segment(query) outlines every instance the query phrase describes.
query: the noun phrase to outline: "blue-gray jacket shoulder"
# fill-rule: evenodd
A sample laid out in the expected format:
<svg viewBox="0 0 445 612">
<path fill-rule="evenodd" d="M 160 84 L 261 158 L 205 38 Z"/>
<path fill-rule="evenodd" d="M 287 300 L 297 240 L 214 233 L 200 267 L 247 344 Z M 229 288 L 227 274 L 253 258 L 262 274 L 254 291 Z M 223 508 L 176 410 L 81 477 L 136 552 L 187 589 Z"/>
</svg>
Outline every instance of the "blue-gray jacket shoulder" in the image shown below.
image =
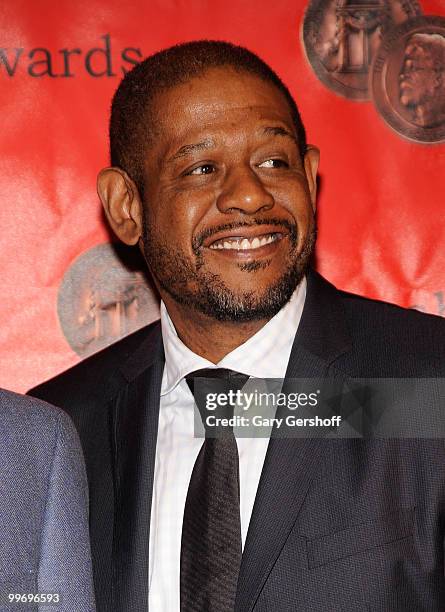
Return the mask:
<svg viewBox="0 0 445 612">
<path fill-rule="evenodd" d="M 59 594 L 61 599 L 57 609 L 61 612 L 91 612 L 95 610 L 88 526 L 88 496 L 84 462 L 79 439 L 73 424 L 66 413 L 39 400 L 0 389 L 0 489 L 2 493 L 0 504 L 0 532 L 3 536 L 0 551 L 0 580 L 3 596 L 9 588 L 15 593 L 46 593 Z"/>
<path fill-rule="evenodd" d="M 53 455 L 58 436 L 62 433 L 75 452 L 78 448 L 76 431 L 72 422 L 65 412 L 43 401 L 0 388 L 0 433 L 2 441 L 1 451 L 5 451 L 5 444 L 12 442 L 21 445 L 25 442 L 33 447 L 40 448 L 42 452 Z"/>
</svg>

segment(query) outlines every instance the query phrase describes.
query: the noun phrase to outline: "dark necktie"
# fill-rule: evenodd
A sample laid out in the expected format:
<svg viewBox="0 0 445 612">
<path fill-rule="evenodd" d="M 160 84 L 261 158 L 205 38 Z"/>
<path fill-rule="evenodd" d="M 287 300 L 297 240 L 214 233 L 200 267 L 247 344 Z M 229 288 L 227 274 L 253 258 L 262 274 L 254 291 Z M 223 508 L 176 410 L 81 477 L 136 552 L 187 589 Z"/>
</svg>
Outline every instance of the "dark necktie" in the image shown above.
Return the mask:
<svg viewBox="0 0 445 612">
<path fill-rule="evenodd" d="M 190 481 L 185 506 L 182 533 L 180 583 L 181 612 L 233 612 L 242 551 L 239 493 L 239 466 L 237 445 L 232 427 L 218 428 L 218 437 L 206 438 L 195 462 Z M 249 377 L 226 369 L 203 369 L 192 373 L 186 379 L 190 389 L 194 395 L 205 429 L 207 412 L 202 395 L 194 393 L 194 378 L 223 379 L 224 392 L 241 389 Z M 225 409 L 225 417 L 233 416 L 233 406 L 230 413 Z"/>
</svg>

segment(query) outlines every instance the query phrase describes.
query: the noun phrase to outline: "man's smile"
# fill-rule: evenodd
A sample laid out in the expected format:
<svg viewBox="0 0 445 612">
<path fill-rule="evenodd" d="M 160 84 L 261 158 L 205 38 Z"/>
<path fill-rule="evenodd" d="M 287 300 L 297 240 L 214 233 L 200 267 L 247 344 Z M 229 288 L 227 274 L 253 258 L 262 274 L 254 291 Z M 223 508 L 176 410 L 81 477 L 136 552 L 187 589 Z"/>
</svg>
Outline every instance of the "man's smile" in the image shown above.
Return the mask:
<svg viewBox="0 0 445 612">
<path fill-rule="evenodd" d="M 270 224 L 246 225 L 230 229 L 226 228 L 213 233 L 203 241 L 202 246 L 206 249 L 212 250 L 231 257 L 240 257 L 244 259 L 253 255 L 256 257 L 270 255 L 277 249 L 279 243 L 289 235 L 289 231 L 281 226 L 277 229 L 277 224 Z"/>
<path fill-rule="evenodd" d="M 225 237 L 214 241 L 209 247 L 210 249 L 241 250 L 254 250 L 281 239 L 283 234 L 277 232 L 273 233 L 268 233 L 249 238 L 243 236 Z"/>
</svg>

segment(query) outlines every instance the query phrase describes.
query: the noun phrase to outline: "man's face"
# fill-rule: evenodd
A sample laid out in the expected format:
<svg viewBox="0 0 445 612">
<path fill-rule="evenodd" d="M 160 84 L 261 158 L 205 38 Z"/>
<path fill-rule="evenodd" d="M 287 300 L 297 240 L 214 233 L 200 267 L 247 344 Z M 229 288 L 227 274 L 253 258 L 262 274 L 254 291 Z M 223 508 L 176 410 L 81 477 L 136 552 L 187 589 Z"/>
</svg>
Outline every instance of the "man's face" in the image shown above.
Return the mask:
<svg viewBox="0 0 445 612">
<path fill-rule="evenodd" d="M 204 75 L 168 90 L 157 98 L 153 120 L 156 130 L 153 144 L 148 150 L 145 176 L 143 250 L 148 264 L 164 300 L 170 299 L 220 320 L 241 321 L 270 318 L 287 302 L 305 271 L 316 238 L 310 188 L 314 199 L 317 152 L 311 151 L 303 164 L 296 140 L 296 134 L 287 100 L 278 89 L 256 77 L 226 68 L 208 70 Z"/>
<path fill-rule="evenodd" d="M 405 58 L 402 71 L 400 75 L 400 100 L 405 106 L 418 105 L 426 102 L 430 102 L 434 97 L 437 85 L 433 59 L 430 53 L 423 46 L 416 42 L 410 42 L 405 49 Z"/>
</svg>

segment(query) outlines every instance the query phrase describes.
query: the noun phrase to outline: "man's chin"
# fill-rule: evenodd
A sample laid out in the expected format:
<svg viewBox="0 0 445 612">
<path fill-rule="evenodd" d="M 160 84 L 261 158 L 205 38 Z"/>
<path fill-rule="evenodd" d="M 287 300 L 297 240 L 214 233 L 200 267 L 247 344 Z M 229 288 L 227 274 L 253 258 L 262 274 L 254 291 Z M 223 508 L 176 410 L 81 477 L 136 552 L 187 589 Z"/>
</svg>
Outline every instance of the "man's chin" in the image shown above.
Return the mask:
<svg viewBox="0 0 445 612">
<path fill-rule="evenodd" d="M 207 283 L 204 290 L 202 287 L 198 294 L 190 295 L 187 299 L 184 294 L 177 301 L 192 308 L 198 312 L 221 322 L 239 323 L 268 320 L 275 316 L 289 300 L 304 275 L 304 270 L 300 274 L 293 270 L 269 288 L 259 293 L 257 287 L 249 291 L 235 291 L 221 283 Z"/>
</svg>

